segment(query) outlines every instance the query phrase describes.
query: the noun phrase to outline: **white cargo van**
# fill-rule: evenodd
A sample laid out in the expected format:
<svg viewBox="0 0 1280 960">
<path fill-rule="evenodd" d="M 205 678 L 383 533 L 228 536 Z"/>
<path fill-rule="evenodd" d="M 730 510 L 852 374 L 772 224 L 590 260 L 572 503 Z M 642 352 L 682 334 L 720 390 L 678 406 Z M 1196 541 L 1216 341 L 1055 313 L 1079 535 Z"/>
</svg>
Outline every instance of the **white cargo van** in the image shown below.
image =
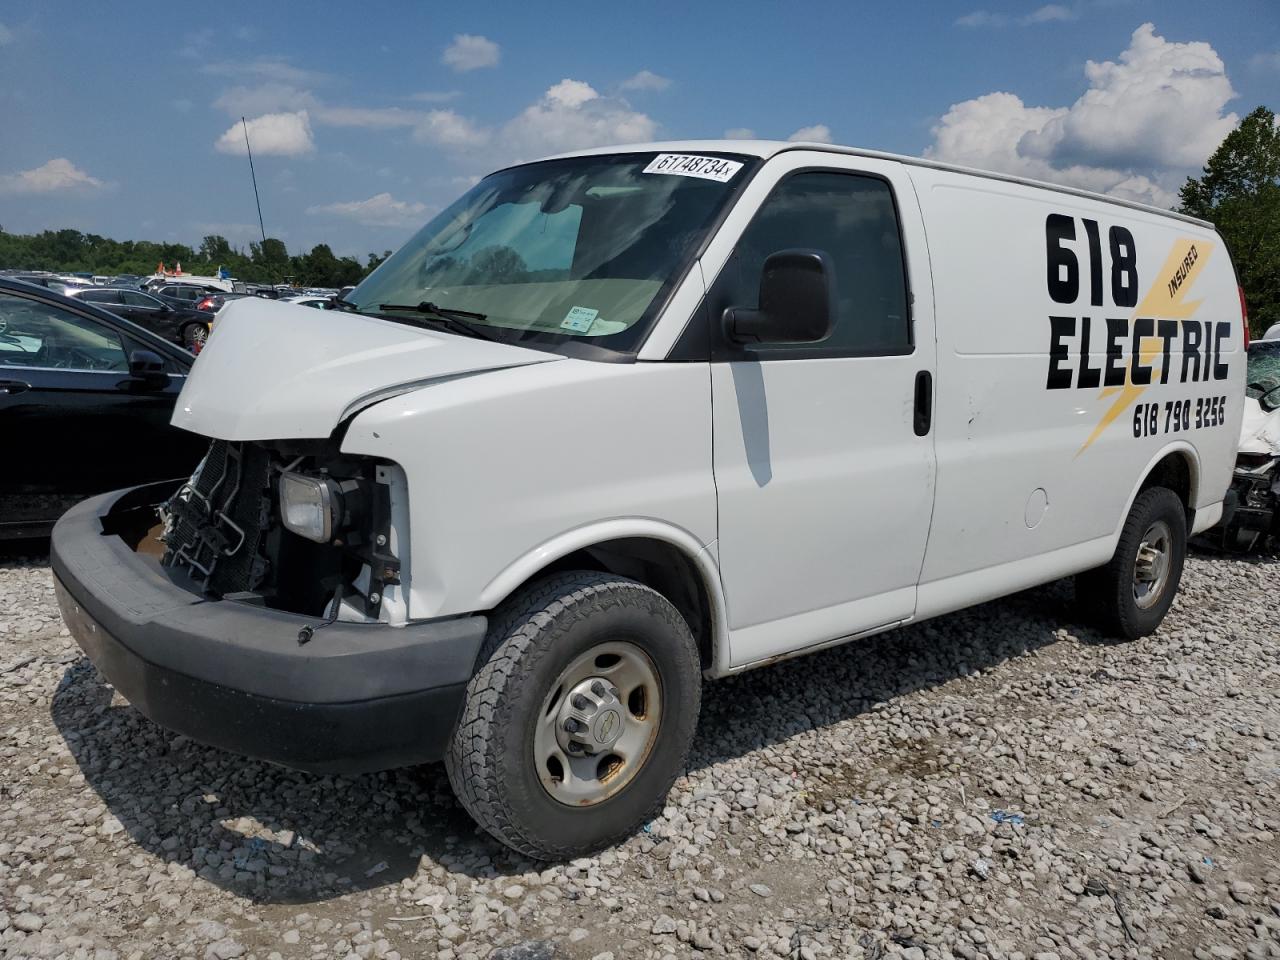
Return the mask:
<svg viewBox="0 0 1280 960">
<path fill-rule="evenodd" d="M 62 519 L 52 541 L 63 616 L 104 675 L 148 717 L 198 740 L 305 769 L 359 771 L 441 758 L 466 809 L 497 838 L 535 858 L 571 857 L 627 836 L 660 806 L 692 744 L 703 681 L 893 628 L 1068 575 L 1105 631 L 1132 639 L 1155 630 L 1175 597 L 1188 534 L 1215 524 L 1231 475 L 1243 399 L 1242 309 L 1229 253 L 1211 225 L 1154 208 L 919 160 L 817 144 L 695 141 L 588 151 L 497 171 L 443 212 L 329 312 L 243 298 L 224 310 L 179 399 L 173 423 L 213 440 L 192 480 L 90 499 Z M 161 536 L 164 560 L 138 547 Z"/>
</svg>

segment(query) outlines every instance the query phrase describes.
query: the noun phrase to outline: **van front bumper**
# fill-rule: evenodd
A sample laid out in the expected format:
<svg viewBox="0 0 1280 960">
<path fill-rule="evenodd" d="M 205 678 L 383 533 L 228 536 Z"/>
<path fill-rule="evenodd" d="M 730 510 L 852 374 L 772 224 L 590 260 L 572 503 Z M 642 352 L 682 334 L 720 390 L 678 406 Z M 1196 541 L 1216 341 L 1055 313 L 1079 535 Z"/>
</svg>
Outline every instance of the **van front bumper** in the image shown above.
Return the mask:
<svg viewBox="0 0 1280 960">
<path fill-rule="evenodd" d="M 152 557 L 137 553 L 118 536 L 103 532 L 113 509 L 136 509 L 147 502 L 148 487 L 97 496 L 76 506 L 58 521 L 51 538 L 51 558 L 59 606 L 71 634 L 104 676 L 137 710 L 157 724 L 211 746 L 305 770 L 348 774 L 440 760 L 451 737 L 487 626 L 485 616 L 471 616 L 397 626 L 335 622 L 317 630 L 305 645 L 299 645 L 299 630 L 320 620 L 235 601 L 206 599 Z"/>
</svg>

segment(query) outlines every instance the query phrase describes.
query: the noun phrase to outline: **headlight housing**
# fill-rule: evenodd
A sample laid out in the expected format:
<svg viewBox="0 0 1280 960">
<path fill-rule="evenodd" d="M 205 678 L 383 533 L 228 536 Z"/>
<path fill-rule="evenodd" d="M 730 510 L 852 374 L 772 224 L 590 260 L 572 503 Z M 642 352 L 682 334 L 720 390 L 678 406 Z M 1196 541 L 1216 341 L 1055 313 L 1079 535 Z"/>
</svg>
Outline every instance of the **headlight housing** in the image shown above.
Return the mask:
<svg viewBox="0 0 1280 960">
<path fill-rule="evenodd" d="M 281 475 L 279 487 L 281 520 L 285 528 L 298 535 L 318 543 L 327 543 L 332 539 L 341 522 L 343 515 L 342 493 L 336 481 L 327 477 L 311 477 L 296 473 L 286 472 Z"/>
</svg>

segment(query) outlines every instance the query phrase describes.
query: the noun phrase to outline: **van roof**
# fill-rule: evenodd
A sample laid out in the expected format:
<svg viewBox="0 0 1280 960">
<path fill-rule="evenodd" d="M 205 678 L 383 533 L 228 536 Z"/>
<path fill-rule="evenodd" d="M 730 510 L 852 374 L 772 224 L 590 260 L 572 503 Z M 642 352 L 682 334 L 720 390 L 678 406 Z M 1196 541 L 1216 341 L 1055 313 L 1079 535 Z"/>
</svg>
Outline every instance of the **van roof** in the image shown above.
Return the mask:
<svg viewBox="0 0 1280 960">
<path fill-rule="evenodd" d="M 1138 202 L 1071 187 L 998 172 L 984 170 L 922 158 L 848 146 L 805 141 L 737 140 L 689 140 L 619 145 L 572 151 L 545 158 L 550 159 L 628 152 L 729 153 L 752 155 L 766 159 L 787 151 L 804 150 L 874 158 L 1030 186 L 1122 206 L 1194 224 L 1212 230 L 1216 229 L 1212 223 L 1181 213 Z"/>
</svg>

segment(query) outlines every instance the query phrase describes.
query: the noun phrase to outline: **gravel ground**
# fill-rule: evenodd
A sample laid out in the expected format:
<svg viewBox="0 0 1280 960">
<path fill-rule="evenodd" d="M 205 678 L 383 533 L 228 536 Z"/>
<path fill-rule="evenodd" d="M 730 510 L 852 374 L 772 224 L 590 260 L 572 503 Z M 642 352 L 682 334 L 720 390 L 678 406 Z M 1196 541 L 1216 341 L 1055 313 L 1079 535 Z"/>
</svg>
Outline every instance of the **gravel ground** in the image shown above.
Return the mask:
<svg viewBox="0 0 1280 960">
<path fill-rule="evenodd" d="M 1178 604 L 1157 636 L 1129 645 L 1110 645 L 1072 620 L 1069 585 L 1059 583 L 905 630 L 710 685 L 693 760 L 661 817 L 624 845 L 593 858 L 547 867 L 518 858 L 476 831 L 453 799 L 440 765 L 350 779 L 305 775 L 234 757 L 160 730 L 128 707 L 82 658 L 59 621 L 46 559 L 0 561 L 0 956 L 111 958 L 452 958 L 608 960 L 704 956 L 818 958 L 1280 957 L 1280 555 L 1252 561 L 1198 555 L 1189 562 Z"/>
</svg>

